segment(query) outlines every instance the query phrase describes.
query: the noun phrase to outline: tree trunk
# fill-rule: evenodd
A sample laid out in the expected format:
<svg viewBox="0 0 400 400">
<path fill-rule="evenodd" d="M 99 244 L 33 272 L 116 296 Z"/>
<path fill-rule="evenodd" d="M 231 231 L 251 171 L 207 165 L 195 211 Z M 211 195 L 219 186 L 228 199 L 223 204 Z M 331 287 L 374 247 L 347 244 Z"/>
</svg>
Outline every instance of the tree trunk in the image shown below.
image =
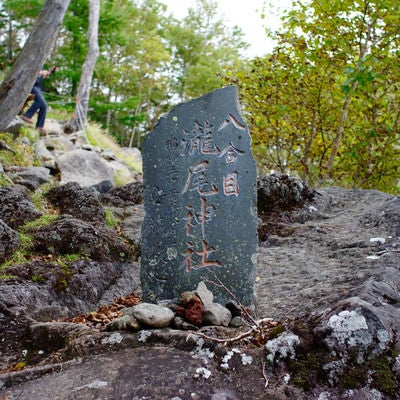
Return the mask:
<svg viewBox="0 0 400 400">
<path fill-rule="evenodd" d="M 19 112 L 32 88 L 35 80 L 43 66 L 46 59 L 50 53 L 63 20 L 66 11 L 71 0 L 46 0 L 44 5 L 31 33 L 28 38 L 26 43 L 17 58 L 10 72 L 0 85 L 0 131 L 5 130 L 12 120 Z"/>
<path fill-rule="evenodd" d="M 69 128 L 72 132 L 84 128 L 83 124 L 85 123 L 87 116 L 90 90 L 93 74 L 99 53 L 98 36 L 98 30 L 100 10 L 100 0 L 89 0 L 89 14 L 88 37 L 88 52 L 84 63 L 82 67 L 82 71 L 76 99 L 76 106 L 74 115 L 69 123 Z"/>
<path fill-rule="evenodd" d="M 340 145 L 342 141 L 343 134 L 348 115 L 350 104 L 353 97 L 353 93 L 357 86 L 357 81 L 352 86 L 352 90 L 350 94 L 346 98 L 342 110 L 340 121 L 338 126 L 336 130 L 336 134 L 333 143 L 331 152 L 328 160 L 325 167 L 328 174 L 332 171 L 334 162 L 339 149 Z"/>
</svg>

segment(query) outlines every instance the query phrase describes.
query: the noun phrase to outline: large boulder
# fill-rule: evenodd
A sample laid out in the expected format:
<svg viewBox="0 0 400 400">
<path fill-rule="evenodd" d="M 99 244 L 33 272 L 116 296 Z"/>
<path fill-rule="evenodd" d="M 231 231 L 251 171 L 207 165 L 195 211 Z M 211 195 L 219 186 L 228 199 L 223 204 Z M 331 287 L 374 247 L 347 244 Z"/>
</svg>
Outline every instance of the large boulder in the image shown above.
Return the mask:
<svg viewBox="0 0 400 400">
<path fill-rule="evenodd" d="M 121 149 L 121 155 L 123 159 L 128 159 L 132 161 L 130 162 L 133 162 L 137 168 L 137 170 L 142 170 L 142 155 L 139 149 L 134 147 L 125 147 Z"/>
<path fill-rule="evenodd" d="M 12 278 L 0 282 L 0 304 L 7 305 L 7 314 L 23 315 L 38 321 L 46 321 L 63 317 L 71 317 L 96 310 L 100 305 L 110 304 L 116 297 L 128 295 L 140 285 L 139 278 L 139 265 L 134 263 L 104 262 L 81 260 L 63 265 L 38 261 L 18 265 L 8 268 L 7 272 Z"/>
<path fill-rule="evenodd" d="M 34 191 L 42 184 L 49 182 L 51 178 L 50 173 L 50 169 L 43 167 L 37 167 L 34 166 L 30 167 L 13 167 L 8 169 L 8 173 L 9 177 L 13 180 L 13 182 L 24 186 L 28 188 L 29 190 Z"/>
<path fill-rule="evenodd" d="M 56 161 L 61 174 L 61 184 L 64 184 L 68 182 L 77 182 L 83 187 L 89 187 L 97 184 L 103 181 L 114 181 L 113 176 L 113 170 L 104 159 L 94 152 L 80 149 L 74 150 L 57 157 Z"/>
<path fill-rule="evenodd" d="M 307 390 L 324 384 L 327 388 L 356 389 L 366 389 L 376 391 L 380 396 L 372 398 L 387 399 L 378 393 L 394 396 L 398 391 L 399 374 L 400 324 L 400 296 L 398 290 L 400 286 L 400 271 L 395 268 L 387 268 L 347 294 L 344 298 L 323 311 L 313 313 L 310 317 L 295 321 L 290 324 L 292 332 L 286 331 L 276 338 L 269 340 L 266 344 L 267 358 L 277 370 L 286 370 L 290 375 L 292 380 Z"/>
<path fill-rule="evenodd" d="M 121 230 L 121 234 L 125 237 L 130 241 L 138 244 L 139 246 L 141 239 L 141 229 L 145 213 L 143 204 L 139 204 L 139 205 L 122 208 L 112 208 L 112 210 L 117 217 L 121 219 L 119 226 Z"/>
<path fill-rule="evenodd" d="M 46 146 L 44 141 L 42 140 L 38 140 L 35 144 L 34 148 L 35 152 L 35 156 L 39 159 L 43 167 L 45 167 L 54 172 L 58 172 L 58 170 L 56 164 L 56 160 L 54 155 Z"/>
<path fill-rule="evenodd" d="M 138 264 L 111 262 L 98 262 L 86 260 L 82 260 L 71 263 L 66 263 L 59 265 L 42 261 L 36 261 L 11 267 L 6 270 L 10 278 L 0 280 L 0 346 L 0 371 L 11 367 L 21 361 L 21 354 L 29 349 L 28 357 L 39 357 L 38 353 L 31 351 L 33 345 L 37 346 L 40 342 L 33 337 L 29 327 L 37 321 L 45 322 L 65 318 L 70 318 L 97 310 L 100 305 L 110 305 L 117 297 L 129 295 L 140 286 Z M 58 332 L 52 332 L 52 341 Z M 45 358 L 49 354 L 45 352 L 40 357 Z M 50 341 L 42 348 L 43 350 L 50 345 Z M 85 330 L 83 324 L 81 330 Z"/>
</svg>

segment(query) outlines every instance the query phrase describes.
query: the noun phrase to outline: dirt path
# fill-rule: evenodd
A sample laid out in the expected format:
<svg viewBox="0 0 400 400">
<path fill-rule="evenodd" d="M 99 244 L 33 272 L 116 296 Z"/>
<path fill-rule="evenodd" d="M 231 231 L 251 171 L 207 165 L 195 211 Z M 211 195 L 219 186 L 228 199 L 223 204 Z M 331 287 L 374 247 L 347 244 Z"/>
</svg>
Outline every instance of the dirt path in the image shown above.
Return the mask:
<svg viewBox="0 0 400 400">
<path fill-rule="evenodd" d="M 279 227 L 280 234 L 271 235 L 266 242 L 260 246 L 259 253 L 257 292 L 259 304 L 259 315 L 279 319 L 307 314 L 321 307 L 326 307 L 382 269 L 389 266 L 400 267 L 400 254 L 391 251 L 385 252 L 379 259 L 367 258 L 380 251 L 400 249 L 400 240 L 395 230 L 400 228 L 400 200 L 376 191 L 345 190 L 336 188 L 320 190 L 321 195 L 316 201 L 314 218 L 304 223 L 288 223 Z M 384 238 L 386 243 L 370 242 L 372 238 Z"/>
</svg>

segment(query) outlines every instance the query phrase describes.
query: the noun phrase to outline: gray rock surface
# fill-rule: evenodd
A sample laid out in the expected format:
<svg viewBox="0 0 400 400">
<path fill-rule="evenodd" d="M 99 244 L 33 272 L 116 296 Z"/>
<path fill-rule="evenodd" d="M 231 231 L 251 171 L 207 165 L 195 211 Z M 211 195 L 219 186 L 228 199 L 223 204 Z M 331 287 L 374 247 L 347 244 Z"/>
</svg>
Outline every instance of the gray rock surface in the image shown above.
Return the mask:
<svg viewBox="0 0 400 400">
<path fill-rule="evenodd" d="M 4 222 L 0 219 L 0 263 L 5 262 L 14 252 L 18 247 L 20 242 L 19 238 L 18 233 L 11 228 Z"/>
<path fill-rule="evenodd" d="M 253 363 L 244 365 L 239 352 L 229 361 L 230 370 L 220 368 L 229 348 L 184 331 L 178 334 L 170 330 L 151 330 L 146 342 L 137 342 L 135 334 L 112 332 L 118 336 L 86 335 L 75 339 L 61 355 L 63 363 L 43 366 L 23 371 L 0 374 L 0 381 L 4 382 L 4 393 L 11 399 L 32 399 L 32 393 L 46 399 L 91 399 L 143 398 L 170 399 L 177 397 L 186 400 L 194 393 L 200 399 L 208 399 L 226 393 L 241 400 L 288 399 L 320 400 L 363 399 L 399 400 L 399 346 L 398 308 L 400 261 L 400 203 L 398 197 L 375 191 L 349 190 L 329 188 L 319 190 L 313 201 L 280 214 L 274 213 L 270 219 L 264 215 L 259 226 L 269 226 L 265 238 L 260 245 L 256 282 L 260 317 L 270 317 L 285 324 L 273 333 L 277 339 L 281 329 L 292 332 L 299 339 L 287 354 L 295 357 L 280 357 L 280 362 L 269 364 L 264 347 L 249 348 L 241 343 L 235 343 L 241 352 L 253 357 Z M 15 331 L 21 319 L 15 317 L 17 308 L 2 307 L 19 287 L 23 294 L 27 281 L 13 281 L 1 287 L 0 316 L 3 322 L 7 313 L 14 314 L 15 325 L 8 328 Z M 226 328 L 208 328 L 198 333 L 225 338 L 238 334 Z M 80 290 L 78 284 L 74 290 L 91 294 L 90 298 L 95 302 L 96 277 L 87 277 L 87 289 Z M 98 269 L 108 283 L 109 272 Z M 39 294 L 44 290 L 43 284 L 35 284 Z M 10 285 L 9 293 L 4 293 L 5 287 Z M 24 319 L 21 328 L 29 325 Z"/>
<path fill-rule="evenodd" d="M 20 185 L 15 185 L 13 186 L 0 188 L 0 218 L 8 225 L 12 228 L 15 229 L 23 225 L 40 217 L 41 213 L 36 209 L 30 198 L 29 190 L 25 187 Z"/>
<path fill-rule="evenodd" d="M 118 261 L 131 260 L 134 256 L 134 249 L 122 238 L 116 234 L 114 230 L 103 226 L 96 227 L 91 224 L 76 218 L 73 218 L 68 215 L 58 217 L 52 224 L 38 228 L 34 233 L 34 249 L 39 252 L 46 253 L 50 249 L 53 254 L 78 254 L 89 257 L 94 260 L 103 261 L 109 261 L 113 260 Z"/>
<path fill-rule="evenodd" d="M 85 221 L 103 225 L 105 224 L 105 211 L 100 201 L 98 192 L 89 188 L 82 188 L 77 182 L 69 182 L 69 183 L 50 189 L 46 194 L 46 198 L 55 206 L 59 208 L 60 214 L 67 214 Z"/>
<path fill-rule="evenodd" d="M 139 181 L 135 181 L 125 185 L 121 187 L 113 188 L 109 190 L 101 196 L 101 202 L 110 205 L 117 207 L 125 207 L 132 206 L 143 203 L 143 183 Z"/>
<path fill-rule="evenodd" d="M 48 168 L 41 166 L 43 167 L 14 167 L 9 169 L 8 172 L 10 177 L 14 183 L 22 185 L 26 187 L 32 191 L 38 189 L 41 184 L 48 183 L 51 179 L 50 175 L 50 171 Z"/>
<path fill-rule="evenodd" d="M 56 158 L 57 165 L 61 173 L 61 185 L 70 182 L 77 182 L 83 187 L 91 186 L 106 180 L 113 182 L 113 171 L 111 167 L 107 165 L 107 162 L 95 152 L 80 149 L 76 150 L 70 151 Z"/>
</svg>

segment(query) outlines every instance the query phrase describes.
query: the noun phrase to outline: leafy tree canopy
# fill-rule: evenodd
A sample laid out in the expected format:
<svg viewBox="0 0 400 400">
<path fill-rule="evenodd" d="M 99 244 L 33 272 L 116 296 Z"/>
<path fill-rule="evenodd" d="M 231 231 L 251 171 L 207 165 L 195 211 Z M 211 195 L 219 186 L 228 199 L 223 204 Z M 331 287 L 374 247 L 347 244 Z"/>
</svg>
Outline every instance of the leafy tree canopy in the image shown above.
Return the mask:
<svg viewBox="0 0 400 400">
<path fill-rule="evenodd" d="M 280 172 L 298 174 L 311 184 L 332 183 L 350 187 L 375 188 L 388 191 L 399 191 L 400 168 L 399 127 L 400 116 L 399 99 L 400 72 L 397 65 L 400 46 L 400 33 L 395 27 L 400 25 L 400 4 L 395 0 L 345 0 L 294 1 L 293 9 L 286 13 L 282 30 L 275 34 L 269 33 L 277 42 L 273 54 L 254 60 L 250 71 L 231 72 L 226 82 L 239 84 L 251 130 L 254 134 L 254 148 L 260 167 L 265 171 L 275 170 Z"/>
</svg>

